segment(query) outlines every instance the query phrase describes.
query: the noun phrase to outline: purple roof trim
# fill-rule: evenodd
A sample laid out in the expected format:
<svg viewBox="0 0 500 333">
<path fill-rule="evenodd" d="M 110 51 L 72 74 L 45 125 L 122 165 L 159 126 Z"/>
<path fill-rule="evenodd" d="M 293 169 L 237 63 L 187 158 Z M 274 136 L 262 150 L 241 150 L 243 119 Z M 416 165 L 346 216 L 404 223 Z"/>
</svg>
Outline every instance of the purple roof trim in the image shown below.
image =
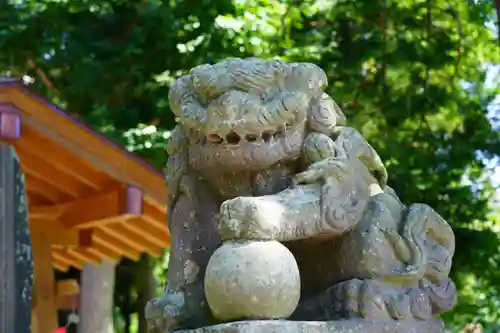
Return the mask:
<svg viewBox="0 0 500 333">
<path fill-rule="evenodd" d="M 44 98 L 30 91 L 26 86 L 21 79 L 10 78 L 0 77 L 0 86 L 16 86 L 21 88 L 28 95 L 32 98 L 37 100 L 46 105 L 50 109 L 64 117 L 80 126 L 88 132 L 100 138 L 103 142 L 120 151 L 126 155 L 132 160 L 136 161 L 149 170 L 163 177 L 163 174 L 141 158 L 129 151 L 125 149 L 121 146 L 115 142 L 108 138 L 103 134 L 94 130 L 87 124 L 83 121 L 73 116 L 68 114 L 63 110 L 48 101 Z"/>
</svg>

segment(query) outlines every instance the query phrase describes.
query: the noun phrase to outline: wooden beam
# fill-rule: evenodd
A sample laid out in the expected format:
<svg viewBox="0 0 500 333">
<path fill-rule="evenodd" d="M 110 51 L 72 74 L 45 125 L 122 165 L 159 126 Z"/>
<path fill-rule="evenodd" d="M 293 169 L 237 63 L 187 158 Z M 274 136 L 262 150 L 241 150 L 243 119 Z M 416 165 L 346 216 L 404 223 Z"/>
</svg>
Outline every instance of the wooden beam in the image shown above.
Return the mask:
<svg viewBox="0 0 500 333">
<path fill-rule="evenodd" d="M 127 222 L 117 223 L 105 226 L 102 229 L 107 233 L 121 240 L 125 243 L 127 243 L 130 247 L 135 249 L 139 253 L 143 252 L 147 252 L 153 256 L 157 257 L 161 256 L 162 252 L 160 248 L 153 244 L 144 237 L 142 231 L 138 232 L 127 227 L 126 225 L 128 221 Z"/>
<path fill-rule="evenodd" d="M 0 139 L 11 140 L 15 140 L 20 138 L 21 134 L 21 123 L 20 110 L 10 104 L 4 103 L 0 103 Z"/>
<path fill-rule="evenodd" d="M 71 229 L 66 228 L 59 220 L 55 219 L 52 220 L 40 219 L 39 216 L 30 220 L 30 230 L 40 232 L 47 231 L 46 236 L 46 241 L 50 243 L 52 246 L 69 247 L 88 247 L 92 246 L 92 236 L 93 230 L 91 229 L 85 230 Z"/>
<path fill-rule="evenodd" d="M 80 228 L 87 228 L 104 225 L 108 223 L 116 222 L 117 220 L 139 215 L 142 213 L 142 191 L 136 187 L 127 186 L 127 187 L 102 195 L 70 203 L 60 219 L 66 227 L 71 228 L 75 227 Z"/>
<path fill-rule="evenodd" d="M 91 187 L 63 171 L 62 171 L 57 168 L 57 162 L 50 161 L 46 158 L 39 157 L 23 149 L 18 149 L 17 152 L 22 164 L 22 168 L 25 173 L 39 179 L 43 179 L 47 184 L 56 189 L 69 195 L 74 198 L 79 197 L 84 197 L 95 191 L 95 187 Z"/>
<path fill-rule="evenodd" d="M 66 265 L 74 267 L 81 270 L 83 267 L 84 262 L 76 258 L 71 258 L 66 254 L 65 250 L 57 249 L 52 249 L 52 256 L 59 261 L 65 263 Z"/>
<path fill-rule="evenodd" d="M 47 236 L 48 240 L 51 245 L 59 245 L 65 247 L 74 247 L 79 246 L 79 236 L 77 231 L 73 230 L 59 230 L 55 229 L 57 230 L 52 230 L 48 231 Z"/>
<path fill-rule="evenodd" d="M 110 177 L 104 173 L 94 169 L 82 160 L 55 142 L 37 132 L 26 124 L 23 127 L 22 139 L 15 142 L 16 149 L 25 151 L 39 158 L 45 159 L 51 162 L 59 171 L 69 175 L 97 191 L 102 188 L 109 185 Z"/>
<path fill-rule="evenodd" d="M 21 85 L 11 87 L 9 92 L 10 102 L 23 111 L 23 122 L 45 135 L 74 153 L 93 164 L 95 168 L 117 176 L 121 182 L 135 184 L 143 186 L 146 192 L 152 196 L 159 202 L 167 202 L 167 190 L 164 184 L 163 175 L 135 156 L 109 141 L 74 118 L 64 113 L 60 110 L 32 94 Z"/>
<path fill-rule="evenodd" d="M 152 233 L 155 234 L 168 244 L 163 248 L 170 248 L 170 233 L 168 228 L 166 212 L 159 209 L 154 205 L 149 203 L 148 201 L 144 201 L 143 214 L 141 218 L 143 222 L 142 226 L 146 229 L 154 229 L 157 231 Z M 150 227 L 146 227 L 147 224 Z"/>
<path fill-rule="evenodd" d="M 142 211 L 142 193 L 140 189 L 128 186 L 113 191 L 84 199 L 78 200 L 62 205 L 56 205 L 45 207 L 32 207 L 30 210 L 36 219 L 53 219 L 57 218 L 66 228 L 90 228 L 115 222 L 119 220 L 141 215 Z"/>
<path fill-rule="evenodd" d="M 134 218 L 123 222 L 123 225 L 130 230 L 140 235 L 151 244 L 155 247 L 163 249 L 164 248 L 168 248 L 170 245 L 170 237 L 168 233 L 162 228 L 160 228 L 155 225 L 149 223 L 140 218 Z"/>
<path fill-rule="evenodd" d="M 163 182 L 163 175 L 142 161 L 118 146 L 104 139 L 104 136 L 98 134 L 78 121 L 59 110 L 54 106 L 43 101 L 27 91 L 21 84 L 17 86 L 7 87 L 8 94 L 0 95 L 0 102 L 10 102 L 23 111 L 23 121 L 30 127 L 42 133 L 52 141 L 57 142 L 66 150 L 70 150 L 74 154 L 79 155 L 85 160 L 91 162 L 96 169 L 103 170 L 107 173 L 117 175 L 121 182 L 137 184 L 144 186 L 148 194 L 152 195 L 159 202 L 166 202 L 167 192 Z"/>
<path fill-rule="evenodd" d="M 47 232 L 32 232 L 34 264 L 35 292 L 38 304 L 36 313 L 39 332 L 53 332 L 58 326 L 56 300 L 54 289 L 55 282 L 53 269 L 51 245 L 47 241 Z"/>
<path fill-rule="evenodd" d="M 71 256 L 72 257 L 77 258 L 85 262 L 88 262 L 96 264 L 100 264 L 102 261 L 102 257 L 99 256 L 91 252 L 84 248 L 78 248 L 76 249 L 67 249 L 67 254 Z"/>
<path fill-rule="evenodd" d="M 112 250 L 117 253 L 119 253 L 128 258 L 134 261 L 138 261 L 140 257 L 140 253 L 122 240 L 113 236 L 108 234 L 101 230 L 96 230 L 94 237 L 94 242 L 99 243 Z"/>
<path fill-rule="evenodd" d="M 88 251 L 95 254 L 96 255 L 102 257 L 100 258 L 105 258 L 109 261 L 116 263 L 120 260 L 121 254 L 122 253 L 118 253 L 107 247 L 102 245 L 102 244 L 97 243 L 92 246 L 94 247 L 89 248 Z"/>
<path fill-rule="evenodd" d="M 166 215 L 167 213 L 167 207 L 166 202 L 160 202 L 156 201 L 153 197 L 146 195 L 144 195 L 144 200 L 146 205 L 147 204 L 157 208 L 161 213 L 161 214 Z"/>
<path fill-rule="evenodd" d="M 30 221 L 38 220 L 43 221 L 51 221 L 58 220 L 64 212 L 66 205 L 53 205 L 43 206 L 29 205 L 29 215 Z"/>
<path fill-rule="evenodd" d="M 90 233 L 92 245 L 91 247 L 85 247 L 81 246 L 76 248 L 81 253 L 75 256 L 68 252 L 69 248 L 57 245 L 52 245 L 53 253 L 53 259 L 63 264 L 63 265 L 72 266 L 78 269 L 82 268 L 85 261 L 97 260 L 94 258 L 107 258 L 107 260 L 114 262 L 118 262 L 122 255 L 122 251 L 116 251 L 109 247 L 100 243 L 94 241 L 94 230 L 88 229 L 80 230 L 80 234 L 88 231 L 93 231 Z M 82 258 L 82 252 L 84 253 Z"/>
<path fill-rule="evenodd" d="M 75 202 L 69 205 L 68 209 L 61 215 L 61 220 L 67 228 L 89 228 L 115 222 L 120 219 L 136 216 L 141 214 L 142 206 L 142 193 L 140 189 L 128 185 L 127 187 L 99 196 Z"/>
<path fill-rule="evenodd" d="M 54 290 L 56 301 L 56 305 L 58 309 L 65 308 L 72 308 L 68 301 L 72 298 L 79 295 L 80 291 L 80 288 L 77 281 L 74 279 L 67 279 L 65 280 L 57 281 L 54 286 Z M 32 307 L 35 308 L 37 304 L 37 299 L 35 296 L 32 301 Z"/>
<path fill-rule="evenodd" d="M 70 266 L 61 261 L 56 258 L 53 257 L 52 260 L 53 264 L 53 268 L 61 272 L 66 272 L 69 270 Z"/>
<path fill-rule="evenodd" d="M 78 293 L 77 295 L 69 296 L 57 297 L 57 306 L 59 310 L 72 310 L 79 309 L 79 300 L 80 296 Z"/>
<path fill-rule="evenodd" d="M 65 280 L 61 280 L 56 282 L 55 286 L 56 294 L 57 297 L 66 296 L 72 296 L 78 294 L 80 291 L 79 285 L 76 279 L 67 279 Z"/>
<path fill-rule="evenodd" d="M 41 206 L 46 205 L 50 205 L 52 202 L 49 200 L 33 192 L 29 192 L 28 195 L 28 200 L 31 206 L 32 205 L 39 205 Z"/>
<path fill-rule="evenodd" d="M 81 248 L 85 248 L 89 249 L 94 245 L 93 242 L 93 237 L 94 229 L 81 229 L 83 230 L 78 230 L 79 240 L 79 247 Z"/>
<path fill-rule="evenodd" d="M 143 215 L 144 219 L 154 224 L 163 225 L 167 228 L 167 223 L 166 212 L 159 209 L 154 205 L 149 202 L 149 200 L 145 200 L 143 204 Z"/>
<path fill-rule="evenodd" d="M 34 177 L 28 174 L 25 175 L 28 194 L 32 192 L 48 200 L 52 203 L 58 203 L 71 201 L 72 197 L 65 193 L 57 190 L 50 186 L 45 180 Z"/>
</svg>

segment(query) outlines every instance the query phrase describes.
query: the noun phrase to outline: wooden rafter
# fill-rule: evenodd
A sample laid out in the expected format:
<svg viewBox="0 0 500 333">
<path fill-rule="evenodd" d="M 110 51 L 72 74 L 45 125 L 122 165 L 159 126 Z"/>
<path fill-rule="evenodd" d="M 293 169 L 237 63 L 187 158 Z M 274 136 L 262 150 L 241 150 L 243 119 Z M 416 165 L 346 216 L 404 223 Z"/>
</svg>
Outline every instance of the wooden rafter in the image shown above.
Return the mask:
<svg viewBox="0 0 500 333">
<path fill-rule="evenodd" d="M 127 186 L 125 187 L 102 194 L 83 199 L 73 201 L 66 204 L 47 206 L 36 206 L 30 207 L 30 213 L 34 219 L 57 219 L 67 228 L 90 228 L 120 221 L 127 218 L 141 215 L 142 211 L 142 193 L 138 188 Z"/>
<path fill-rule="evenodd" d="M 73 258 L 77 258 L 85 262 L 93 263 L 96 264 L 100 264 L 102 261 L 102 257 L 99 256 L 89 251 L 85 248 L 69 248 L 71 249 L 67 249 L 67 254 Z"/>
<path fill-rule="evenodd" d="M 81 260 L 77 258 L 73 258 L 73 257 L 67 255 L 66 250 L 56 249 L 52 248 L 52 256 L 53 258 L 62 262 L 66 265 L 74 267 L 78 269 L 83 269 L 83 265 L 85 263 Z"/>
<path fill-rule="evenodd" d="M 158 223 L 152 224 L 140 218 L 128 220 L 126 224 L 125 224 L 127 228 L 131 230 L 145 238 L 149 243 L 159 248 L 168 248 L 170 245 L 170 239 L 167 227 L 158 226 Z"/>
<path fill-rule="evenodd" d="M 34 193 L 39 196 L 51 202 L 51 203 L 66 202 L 71 201 L 73 198 L 67 194 L 55 189 L 48 184 L 46 180 L 33 177 L 29 174 L 25 174 L 26 183 L 28 195 L 30 193 Z"/>
<path fill-rule="evenodd" d="M 123 253 L 123 256 L 135 261 L 139 260 L 141 251 L 139 251 L 131 246 L 127 242 L 120 238 L 109 234 L 100 229 L 96 233 L 93 240 L 102 246 L 109 248 L 109 249 L 118 253 Z"/>
<path fill-rule="evenodd" d="M 89 185 L 81 181 L 65 171 L 57 167 L 57 163 L 51 162 L 48 159 L 39 157 L 28 151 L 23 149 L 17 149 L 16 151 L 22 164 L 22 168 L 24 173 L 38 179 L 45 179 L 47 185 L 54 188 L 75 198 L 80 197 L 84 197 L 99 189 L 95 184 Z"/>
<path fill-rule="evenodd" d="M 147 194 L 154 197 L 160 202 L 166 202 L 167 192 L 163 182 L 158 183 L 158 176 L 151 167 L 128 154 L 121 148 L 109 142 L 103 145 L 103 138 L 75 119 L 70 117 L 54 107 L 51 107 L 45 102 L 19 85 L 4 86 L 12 104 L 27 114 L 22 121 L 51 140 L 57 142 L 59 148 L 78 150 L 80 157 L 106 172 L 115 175 L 120 180 L 127 183 L 140 184 L 147 190 Z M 124 170 L 125 165 L 128 170 Z"/>
<path fill-rule="evenodd" d="M 116 238 L 122 239 L 125 242 L 132 248 L 139 252 L 147 252 L 151 255 L 158 258 L 161 254 L 161 249 L 142 236 L 143 232 L 137 232 L 127 227 L 128 223 L 124 222 L 113 225 L 109 225 L 102 228 L 108 234 Z"/>
<path fill-rule="evenodd" d="M 57 172 L 54 176 L 61 172 L 69 175 L 79 181 L 97 190 L 106 185 L 106 181 L 109 181 L 109 176 L 92 168 L 89 164 L 83 161 L 66 149 L 59 146 L 51 140 L 27 125 L 23 124 L 22 129 L 22 140 L 17 141 L 14 145 L 16 149 L 28 152 L 38 159 L 49 161 L 53 166 Z"/>
</svg>

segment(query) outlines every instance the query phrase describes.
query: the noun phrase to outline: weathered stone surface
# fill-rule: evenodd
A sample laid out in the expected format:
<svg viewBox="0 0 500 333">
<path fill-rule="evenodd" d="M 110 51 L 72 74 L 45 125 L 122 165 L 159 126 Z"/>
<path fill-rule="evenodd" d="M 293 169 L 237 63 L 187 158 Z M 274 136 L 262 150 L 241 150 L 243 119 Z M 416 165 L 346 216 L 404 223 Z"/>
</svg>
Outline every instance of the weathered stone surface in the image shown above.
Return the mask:
<svg viewBox="0 0 500 333">
<path fill-rule="evenodd" d="M 264 321 L 242 321 L 205 327 L 197 329 L 177 331 L 180 333 L 444 333 L 444 328 L 442 323 L 435 319 L 428 321 L 379 321 L 361 320 L 320 322 L 308 321 L 294 321 L 280 320 L 272 321 L 268 320 Z"/>
<path fill-rule="evenodd" d="M 205 290 L 207 301 L 215 318 L 226 321 L 235 320 L 265 318 L 288 318 L 294 311 L 299 301 L 300 293 L 300 279 L 298 266 L 292 254 L 285 246 L 275 241 L 240 241 L 240 242 L 227 242 L 214 252 L 208 264 L 205 277 Z"/>
<path fill-rule="evenodd" d="M 30 333 L 32 302 L 33 265 L 31 241 L 28 220 L 27 200 L 25 190 L 24 176 L 21 170 L 19 161 L 13 148 L 9 145 L 0 143 L 0 332 Z"/>
<path fill-rule="evenodd" d="M 456 297 L 455 287 L 449 277 L 455 246 L 454 234 L 448 223 L 432 208 L 424 204 L 405 205 L 387 184 L 388 173 L 380 157 L 359 132 L 345 124 L 346 119 L 339 107 L 323 90 L 327 84 L 326 74 L 316 65 L 250 58 L 246 59 L 228 59 L 217 64 L 198 66 L 172 84 L 169 95 L 171 108 L 179 121 L 168 143 L 167 179 L 170 191 L 169 225 L 172 236 L 172 246 L 165 293 L 148 304 L 147 318 L 150 333 L 208 326 L 216 322 L 206 301 L 204 279 L 209 258 L 225 240 L 278 241 L 286 245 L 295 258 L 300 271 L 301 293 L 299 306 L 290 319 L 308 321 L 353 320 L 345 326 L 363 331 L 358 320 L 400 320 L 410 333 L 413 324 L 418 326 L 452 307 Z M 223 290 L 217 302 L 228 305 L 238 297 Z M 233 318 L 234 309 L 225 307 L 227 313 L 216 313 L 218 318 Z M 370 332 L 377 332 L 376 321 L 371 324 Z M 268 288 L 268 297 L 272 298 L 272 288 Z"/>
</svg>

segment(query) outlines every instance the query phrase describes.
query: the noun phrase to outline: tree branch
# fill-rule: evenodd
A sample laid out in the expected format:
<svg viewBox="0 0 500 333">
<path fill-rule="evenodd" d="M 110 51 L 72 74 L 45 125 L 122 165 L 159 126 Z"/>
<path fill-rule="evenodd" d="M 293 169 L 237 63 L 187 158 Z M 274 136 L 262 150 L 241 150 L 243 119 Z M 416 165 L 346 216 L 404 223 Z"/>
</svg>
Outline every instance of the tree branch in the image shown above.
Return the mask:
<svg viewBox="0 0 500 333">
<path fill-rule="evenodd" d="M 55 87 L 52 82 L 42 69 L 36 65 L 34 61 L 30 58 L 27 61 L 28 66 L 32 68 L 36 73 L 44 85 L 51 93 L 55 95 L 59 95 L 59 92 Z"/>
</svg>

